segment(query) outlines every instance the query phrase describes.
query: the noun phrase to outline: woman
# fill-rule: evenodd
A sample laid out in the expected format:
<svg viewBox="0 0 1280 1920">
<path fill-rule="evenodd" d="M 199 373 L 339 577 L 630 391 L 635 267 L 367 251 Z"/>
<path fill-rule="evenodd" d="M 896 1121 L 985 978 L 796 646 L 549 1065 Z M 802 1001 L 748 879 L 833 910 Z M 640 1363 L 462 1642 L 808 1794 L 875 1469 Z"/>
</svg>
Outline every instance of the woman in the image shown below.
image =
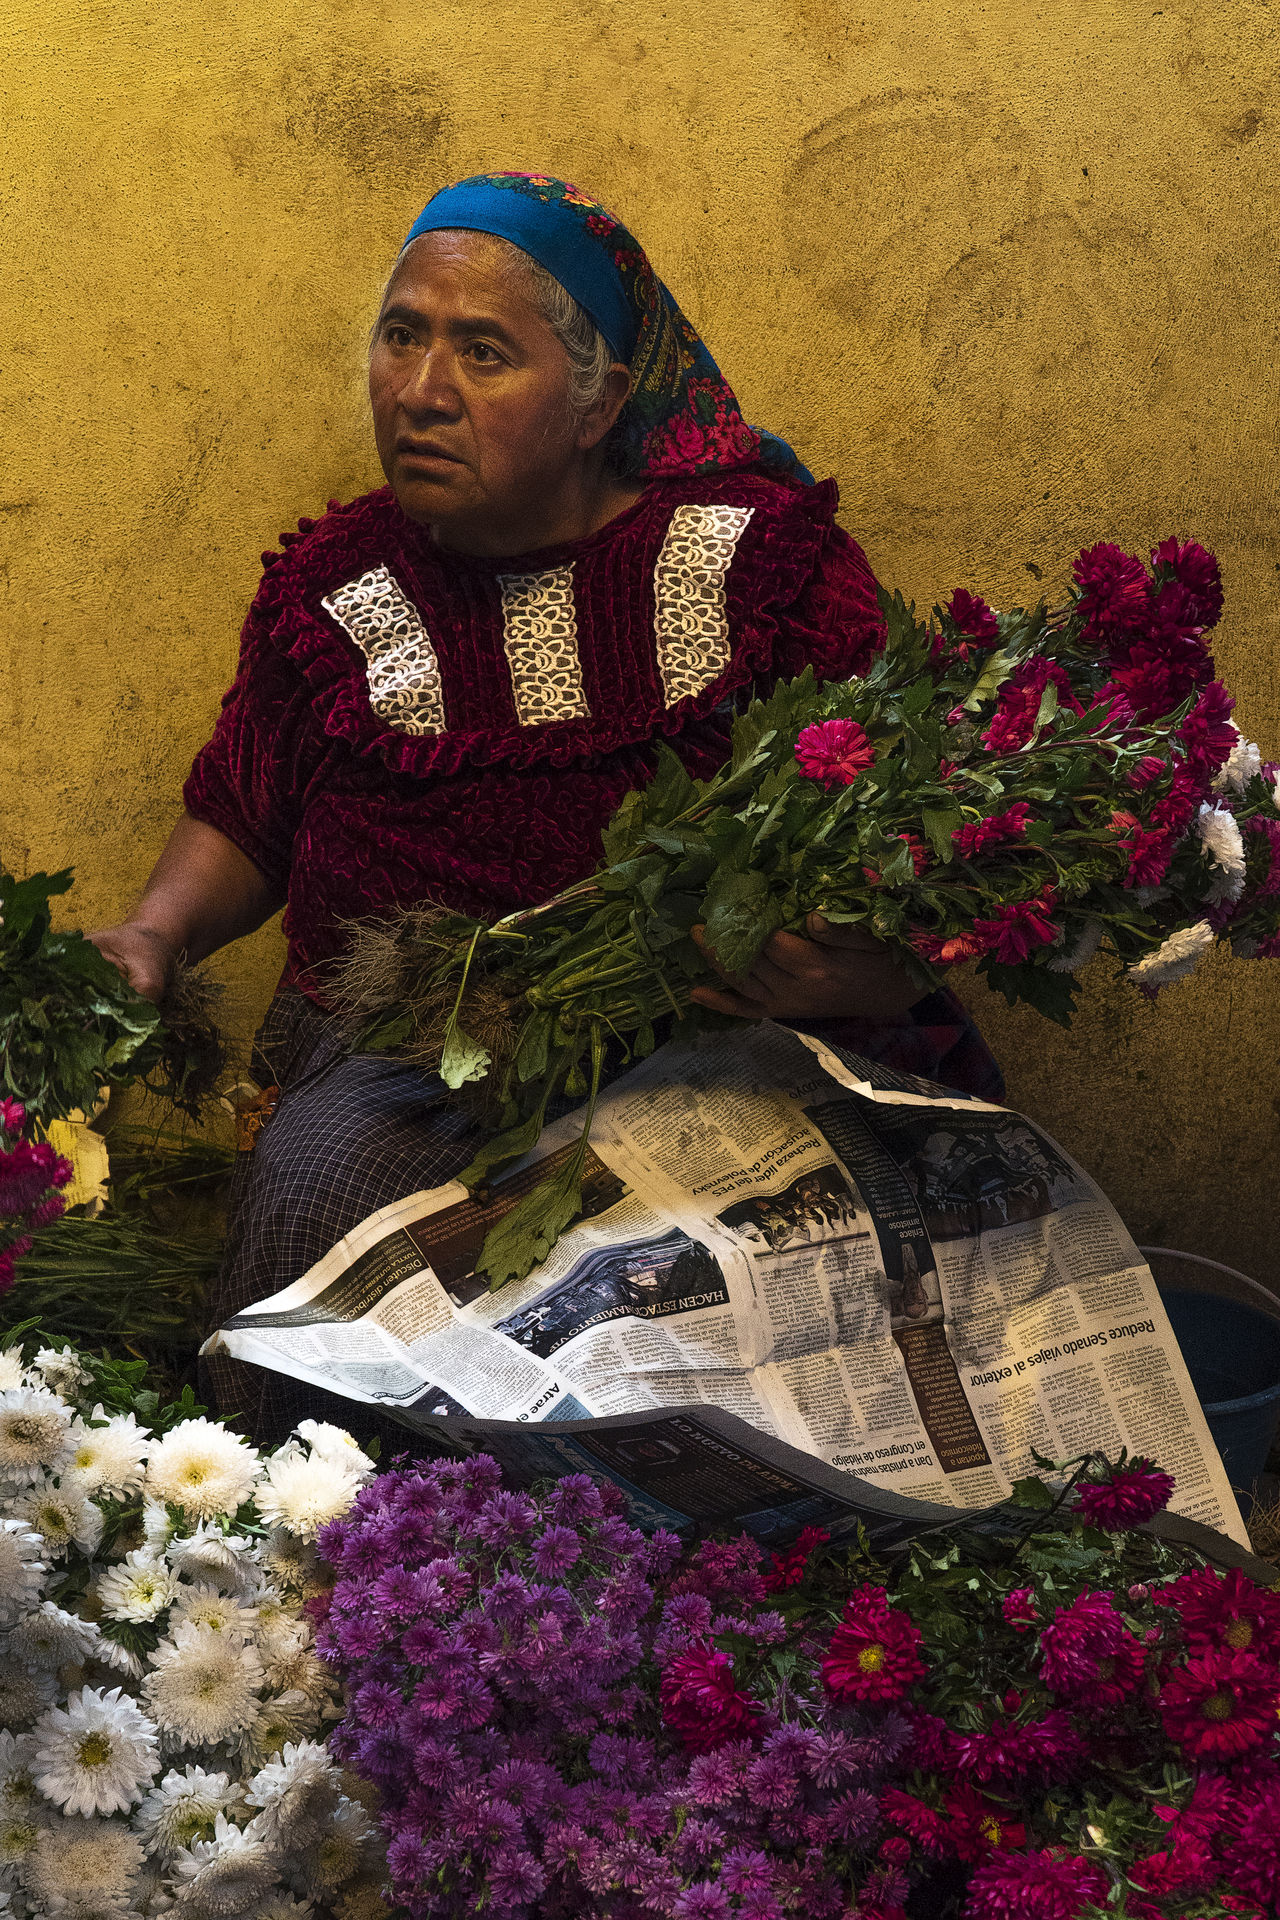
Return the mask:
<svg viewBox="0 0 1280 1920">
<path fill-rule="evenodd" d="M 696 775 L 721 763 L 733 701 L 810 663 L 825 678 L 863 669 L 882 632 L 872 575 L 858 546 L 835 525 L 836 485 L 815 485 L 785 443 L 748 427 L 714 362 L 625 227 L 575 188 L 544 176 L 504 173 L 468 179 L 435 195 L 412 229 L 387 287 L 370 348 L 370 389 L 377 447 L 388 486 L 302 527 L 267 567 L 245 627 L 239 673 L 184 789 L 185 811 L 129 920 L 94 937 L 141 991 L 158 998 L 180 953 L 195 962 L 286 906 L 287 969 L 257 1044 L 260 1070 L 283 1090 L 276 1113 L 239 1170 L 215 1323 L 292 1281 L 360 1218 L 406 1193 L 447 1180 L 469 1159 L 475 1140 L 438 1083 L 384 1056 L 345 1056 L 324 996 L 324 965 L 342 950 L 344 922 L 426 900 L 491 917 L 544 898 L 596 864 L 601 829 L 626 790 L 650 777 L 655 741 L 666 738 Z M 950 995 L 921 998 L 886 948 L 813 916 L 807 939 L 775 934 L 750 976 L 694 996 L 726 1013 L 803 1022 L 848 1016 L 852 1043 L 972 1090 L 999 1091 L 996 1068 Z M 264 1436 L 278 1436 L 324 1397 L 222 1360 L 218 1396 Z"/>
</svg>

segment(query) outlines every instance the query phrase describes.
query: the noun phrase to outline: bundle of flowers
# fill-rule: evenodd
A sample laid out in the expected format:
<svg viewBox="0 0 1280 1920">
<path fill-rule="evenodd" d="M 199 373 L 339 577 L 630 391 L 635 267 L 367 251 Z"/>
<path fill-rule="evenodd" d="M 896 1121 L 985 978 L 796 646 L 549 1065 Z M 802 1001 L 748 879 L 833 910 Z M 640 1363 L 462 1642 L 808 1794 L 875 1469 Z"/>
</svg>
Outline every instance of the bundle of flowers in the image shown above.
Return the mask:
<svg viewBox="0 0 1280 1920">
<path fill-rule="evenodd" d="M 1086 1461 L 1016 1488 L 1020 1510 L 982 1532 L 928 1534 L 893 1565 L 809 1531 L 789 1551 L 765 1556 L 749 1538 L 689 1546 L 629 1526 L 611 1489 L 571 1474 L 540 1493 L 509 1490 L 489 1457 L 398 1468 L 369 1483 L 318 1543 L 338 1573 L 316 1648 L 345 1682 L 349 1710 L 330 1747 L 379 1790 L 392 1894 L 414 1920 L 452 1917 L 715 1920 L 904 1920 L 908 1903 L 939 1920 L 1069 1920 L 1274 1914 L 1280 1899 L 1280 1598 L 1237 1572 L 1221 1574 L 1134 1527 L 1166 1503 L 1173 1482 L 1146 1461 Z"/>
<path fill-rule="evenodd" d="M 469 1184 L 534 1144 L 550 1098 L 597 1088 L 609 1044 L 622 1061 L 650 1052 L 661 1015 L 686 1013 L 691 987 L 715 981 L 695 928 L 730 974 L 745 972 L 775 929 L 802 929 L 810 911 L 863 926 L 899 951 L 924 991 L 954 965 L 973 961 L 996 988 L 1062 1022 L 1070 1020 L 1077 971 L 1102 947 L 1148 993 L 1188 973 L 1218 938 L 1243 955 L 1280 953 L 1280 770 L 1237 732 L 1205 639 L 1223 606 L 1218 564 L 1200 545 L 1167 540 L 1144 562 L 1105 544 L 1079 554 L 1067 604 L 999 614 L 964 590 L 922 622 L 900 597 L 883 596 L 887 644 L 863 679 L 819 686 L 808 672 L 736 719 L 729 762 L 712 780 L 695 782 L 665 747 L 653 783 L 628 795 L 605 834 L 605 865 L 543 906 L 487 925 L 449 914 L 410 913 L 397 930 L 361 934 L 336 989 L 358 1018 L 358 1045 L 407 1048 L 453 1086 L 488 1078 L 496 1136 L 462 1177 Z M 578 1164 L 573 1161 L 500 1227 L 481 1262 L 495 1284 L 527 1270 L 577 1210 Z"/>
<path fill-rule="evenodd" d="M 81 1920 L 131 1920 L 175 1910 L 196 1920 L 304 1920 L 316 1904 L 349 1920 L 374 1920 L 383 1870 L 373 1823 L 322 1743 L 340 1708 L 333 1678 L 315 1653 L 307 1605 L 324 1583 L 315 1543 L 318 1528 L 347 1509 L 374 1466 L 343 1431 L 308 1421 L 290 1444 L 266 1454 L 202 1415 L 189 1396 L 166 1407 L 145 1386 L 144 1364 L 103 1362 L 75 1350 L 0 1351 L 0 1912 Z"/>
<path fill-rule="evenodd" d="M 82 933 L 53 931 L 51 901 L 71 888 L 70 871 L 17 878 L 0 867 L 0 1295 L 12 1286 L 15 1264 L 32 1246 L 32 1234 L 63 1214 L 61 1191 L 71 1177 L 71 1167 L 42 1136 L 42 1128 L 77 1111 L 92 1113 L 104 1088 L 140 1080 L 194 1116 L 199 1113 L 225 1064 L 223 1044 L 211 1020 L 216 990 L 198 974 L 182 968 L 162 1011 L 138 994 Z"/>
</svg>

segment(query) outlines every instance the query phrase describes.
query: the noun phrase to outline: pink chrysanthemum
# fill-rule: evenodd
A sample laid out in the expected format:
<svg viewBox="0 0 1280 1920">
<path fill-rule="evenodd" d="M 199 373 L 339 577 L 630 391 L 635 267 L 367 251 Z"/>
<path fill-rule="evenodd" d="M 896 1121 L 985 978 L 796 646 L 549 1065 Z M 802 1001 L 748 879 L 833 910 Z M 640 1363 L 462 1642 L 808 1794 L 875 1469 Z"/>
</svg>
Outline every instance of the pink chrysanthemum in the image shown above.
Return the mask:
<svg viewBox="0 0 1280 1920">
<path fill-rule="evenodd" d="M 1258 1902 L 1265 1914 L 1280 1913 L 1280 1783 L 1272 1782 L 1243 1796 L 1232 1820 L 1232 1837 L 1225 1849 L 1225 1864 L 1232 1883 L 1238 1891 Z"/>
<path fill-rule="evenodd" d="M 963 589 L 956 589 L 947 604 L 946 612 L 960 633 L 968 639 L 986 647 L 994 646 L 999 638 L 998 622 L 995 613 L 985 601 Z"/>
<path fill-rule="evenodd" d="M 1181 730 L 1180 736 L 1189 764 L 1212 777 L 1228 758 L 1237 738 L 1236 730 L 1228 723 L 1235 704 L 1233 697 L 1221 682 L 1212 681 L 1204 688 Z"/>
<path fill-rule="evenodd" d="M 1056 894 L 1051 886 L 1045 886 L 1036 899 L 1001 905 L 992 916 L 974 919 L 973 934 L 987 943 L 1000 964 L 1015 965 L 1026 959 L 1038 947 L 1052 943 L 1059 937 L 1060 927 L 1052 918 L 1052 909 L 1056 904 Z"/>
<path fill-rule="evenodd" d="M 1111 1470 L 1106 1479 L 1078 1483 L 1075 1496 L 1075 1508 L 1088 1523 L 1110 1530 L 1120 1530 L 1142 1524 L 1167 1506 L 1175 1486 L 1174 1478 L 1143 1457 Z"/>
<path fill-rule="evenodd" d="M 965 1920 L 1061 1920 L 1076 1920 L 1088 1903 L 1101 1903 L 1109 1889 L 1105 1874 L 1089 1861 L 1048 1850 L 1025 1853 L 996 1852 L 989 1860 L 975 1869 L 970 1879 L 968 1897 L 964 1910 Z"/>
<path fill-rule="evenodd" d="M 749 1738 L 759 1733 L 761 1709 L 756 1701 L 734 1684 L 732 1657 L 714 1648 L 700 1647 L 675 1657 L 662 1674 L 660 1689 L 663 1717 L 689 1751 L 705 1754 L 733 1739 Z"/>
<path fill-rule="evenodd" d="M 1223 1573 L 1207 1567 L 1183 1575 L 1152 1593 L 1157 1605 L 1175 1608 L 1194 1654 L 1217 1649 L 1226 1652 L 1256 1652 L 1260 1647 L 1272 1651 L 1280 1646 L 1280 1593 L 1261 1587 L 1236 1568 Z"/>
<path fill-rule="evenodd" d="M 1168 1676 L 1159 1695 L 1159 1710 L 1167 1733 L 1191 1758 L 1230 1760 L 1259 1745 L 1274 1730 L 1280 1697 L 1280 1680 L 1275 1671 L 1251 1654 L 1219 1651 L 1194 1656 Z"/>
<path fill-rule="evenodd" d="M 1108 1592 L 1081 1594 L 1073 1603 L 1059 1608 L 1041 1636 L 1044 1681 L 1053 1691 L 1069 1699 L 1087 1699 L 1099 1705 L 1117 1705 L 1134 1691 L 1144 1674 L 1144 1650 L 1121 1619 Z"/>
<path fill-rule="evenodd" d="M 834 719 L 814 723 L 802 730 L 797 739 L 795 756 L 802 773 L 825 787 L 832 788 L 849 785 L 875 763 L 875 753 L 861 724 L 849 719 Z"/>
<path fill-rule="evenodd" d="M 1039 1622 L 1040 1616 L 1034 1602 L 1033 1590 L 1029 1586 L 1014 1590 L 1004 1597 L 1002 1611 L 1005 1622 L 1019 1632 L 1031 1631 Z"/>
<path fill-rule="evenodd" d="M 926 1671 L 921 1655 L 922 1636 L 912 1620 L 889 1603 L 883 1589 L 865 1585 L 851 1594 L 821 1664 L 823 1683 L 831 1697 L 841 1703 L 852 1701 L 883 1701 L 901 1698 Z"/>
<path fill-rule="evenodd" d="M 1033 816 L 1031 807 L 1026 802 L 1017 802 L 998 814 L 987 816 L 975 823 L 966 823 L 952 832 L 952 842 L 962 857 L 969 858 L 991 846 L 1017 841 L 1025 838 L 1027 826 Z"/>
<path fill-rule="evenodd" d="M 1137 761 L 1128 776 L 1128 784 L 1135 791 L 1143 790 L 1169 771 L 1168 763 L 1155 754 L 1145 754 Z"/>
<path fill-rule="evenodd" d="M 1077 714 L 1082 711 L 1065 669 L 1045 656 L 1033 656 L 1021 664 L 1001 687 L 996 711 L 982 740 L 989 752 L 1004 754 L 1019 750 L 1031 738 L 1045 688 L 1051 681 L 1057 689 L 1060 707 Z"/>
</svg>

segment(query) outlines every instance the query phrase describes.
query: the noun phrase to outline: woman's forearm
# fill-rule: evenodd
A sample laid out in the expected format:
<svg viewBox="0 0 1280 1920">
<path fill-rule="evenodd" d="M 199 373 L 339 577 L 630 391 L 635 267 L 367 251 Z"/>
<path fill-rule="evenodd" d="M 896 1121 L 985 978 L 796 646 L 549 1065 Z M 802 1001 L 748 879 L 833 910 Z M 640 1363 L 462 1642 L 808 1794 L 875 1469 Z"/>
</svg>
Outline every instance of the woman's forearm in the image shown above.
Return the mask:
<svg viewBox="0 0 1280 1920">
<path fill-rule="evenodd" d="M 159 934 L 193 965 L 227 943 L 257 929 L 284 903 L 253 862 L 221 831 L 184 813 L 179 819 L 148 880 L 140 900 L 124 924 Z"/>
<path fill-rule="evenodd" d="M 185 813 L 178 821 L 149 878 L 137 906 L 120 924 L 88 935 L 140 993 L 157 1000 L 163 995 L 180 956 L 194 965 L 219 948 L 261 926 L 283 903 L 282 897 L 247 856 L 218 829 Z"/>
</svg>

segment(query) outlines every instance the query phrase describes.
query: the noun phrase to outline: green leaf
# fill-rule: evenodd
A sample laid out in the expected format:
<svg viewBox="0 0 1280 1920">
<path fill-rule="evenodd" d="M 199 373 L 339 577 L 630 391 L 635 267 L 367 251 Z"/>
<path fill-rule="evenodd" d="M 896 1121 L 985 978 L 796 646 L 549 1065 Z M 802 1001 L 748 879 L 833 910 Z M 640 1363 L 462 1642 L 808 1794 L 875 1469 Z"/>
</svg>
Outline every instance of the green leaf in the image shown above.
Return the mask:
<svg viewBox="0 0 1280 1920">
<path fill-rule="evenodd" d="M 461 1028 L 454 1015 L 447 1023 L 438 1071 L 446 1086 L 454 1090 L 466 1083 L 484 1078 L 491 1063 L 491 1056 L 485 1047 Z"/>
<path fill-rule="evenodd" d="M 579 1157 L 573 1156 L 557 1174 L 534 1187 L 516 1206 L 490 1229 L 476 1264 L 476 1272 L 487 1277 L 490 1291 L 494 1293 L 513 1279 L 521 1279 L 546 1257 L 558 1239 L 580 1214 L 582 1175 Z"/>
<path fill-rule="evenodd" d="M 1070 1027 L 1080 987 L 1072 974 L 1050 971 L 1047 967 L 1029 962 L 1011 966 L 998 963 L 989 956 L 978 963 L 978 971 L 985 974 L 992 988 L 1002 993 L 1010 1007 L 1022 1000 L 1059 1025 Z"/>
<path fill-rule="evenodd" d="M 758 870 L 741 871 L 723 866 L 716 874 L 704 897 L 705 937 L 721 966 L 733 975 L 746 972 L 770 934 L 782 923 L 781 903 L 771 894 L 769 876 Z"/>
<path fill-rule="evenodd" d="M 963 814 L 960 809 L 954 807 L 924 809 L 921 816 L 923 832 L 939 863 L 945 863 L 955 857 L 951 834 L 963 824 Z"/>
<path fill-rule="evenodd" d="M 1025 1508 L 1038 1511 L 1047 1511 L 1053 1507 L 1056 1496 L 1043 1480 L 1036 1477 L 1027 1477 L 1013 1483 L 1009 1503 Z"/>
<path fill-rule="evenodd" d="M 549 1088 L 536 1109 L 525 1119 L 488 1139 L 479 1149 L 473 1159 L 456 1177 L 469 1190 L 483 1183 L 484 1177 L 495 1169 L 524 1155 L 535 1147 L 543 1129 Z"/>
<path fill-rule="evenodd" d="M 994 698 L 999 688 L 1008 677 L 1017 663 L 1019 648 L 1002 648 L 987 656 L 983 666 L 969 694 L 962 703 L 965 712 L 972 712 Z"/>
</svg>

